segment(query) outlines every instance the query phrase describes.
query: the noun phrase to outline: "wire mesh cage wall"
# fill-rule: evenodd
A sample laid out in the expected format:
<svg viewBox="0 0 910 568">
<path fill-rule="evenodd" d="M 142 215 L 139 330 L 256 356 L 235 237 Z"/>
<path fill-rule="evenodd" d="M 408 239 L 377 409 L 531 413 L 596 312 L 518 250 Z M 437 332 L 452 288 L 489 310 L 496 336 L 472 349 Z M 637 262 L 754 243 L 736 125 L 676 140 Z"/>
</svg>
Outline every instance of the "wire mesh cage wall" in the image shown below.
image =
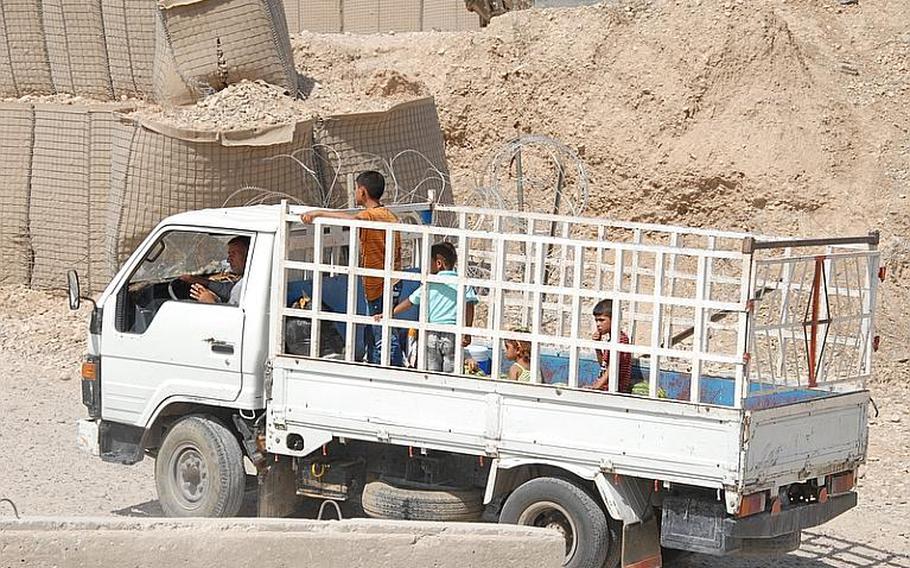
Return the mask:
<svg viewBox="0 0 910 568">
<path fill-rule="evenodd" d="M 157 101 L 176 104 L 191 102 L 241 80 L 253 80 L 260 79 L 283 88 L 290 93 L 297 93 L 297 80 L 283 6 L 279 0 L 199 0 L 189 3 L 173 1 L 161 2 L 156 29 L 156 44 L 158 51 L 155 60 L 155 88 Z M 171 75 L 167 80 L 157 76 L 167 71 Z M 184 98 L 187 91 L 193 96 L 189 101 Z"/>
<path fill-rule="evenodd" d="M 152 83 L 153 60 L 155 53 L 155 31 L 156 3 L 148 0 L 101 0 L 105 42 L 108 54 L 111 84 L 115 98 L 125 97 L 151 98 L 153 94 Z"/>
<path fill-rule="evenodd" d="M 124 118 L 116 126 L 112 152 L 112 183 L 106 233 L 108 270 L 113 272 L 155 225 L 166 216 L 187 210 L 245 204 L 251 197 L 238 189 L 255 187 L 257 192 L 272 193 L 277 201 L 282 195 L 303 203 L 317 203 L 318 181 L 296 163 L 270 160 L 275 154 L 290 154 L 313 145 L 312 123 L 308 121 L 295 124 L 289 140 L 279 143 L 262 146 L 243 145 L 241 140 L 225 145 L 213 133 L 185 131 L 179 136 L 165 134 L 161 125 Z"/>
<path fill-rule="evenodd" d="M 0 138 L 0 247 L 5 259 L 5 269 L 0 282 L 10 284 L 28 284 L 31 264 L 31 248 L 28 232 L 29 182 L 34 134 L 34 110 L 31 105 L 12 103 L 0 104 L 0 124 L 4 124 L 4 134 Z"/>
<path fill-rule="evenodd" d="M 326 190 L 335 195 L 345 196 L 350 192 L 346 186 L 348 176 L 370 169 L 379 171 L 387 177 L 385 200 L 391 203 L 405 203 L 425 200 L 431 190 L 439 203 L 452 203 L 451 187 L 448 182 L 448 171 L 445 158 L 444 144 L 434 99 L 425 98 L 393 106 L 388 111 L 333 116 L 320 121 L 316 127 L 316 140 L 319 160 L 323 167 Z M 335 205 L 345 206 L 343 201 Z"/>
<path fill-rule="evenodd" d="M 760 250 L 755 262 L 754 285 L 755 289 L 749 340 L 750 363 L 749 372 L 750 388 L 759 395 L 798 389 L 820 389 L 834 391 L 849 391 L 864 388 L 871 371 L 871 357 L 874 346 L 874 313 L 878 280 L 879 257 L 875 245 L 858 244 L 843 246 L 821 244 L 813 247 L 791 248 L 782 243 L 778 248 Z"/>
<path fill-rule="evenodd" d="M 493 379 L 506 369 L 505 343 L 527 345 L 530 383 L 585 387 L 604 375 L 595 350 L 608 354 L 608 391 L 748 409 L 770 406 L 860 389 L 869 370 L 878 256 L 873 243 L 850 237 L 852 244 L 842 250 L 835 239 L 818 239 L 825 251 L 806 256 L 796 254 L 801 241 L 764 239 L 741 233 L 529 213 L 523 226 L 509 223 L 511 211 L 439 206 L 433 212 L 455 215 L 454 227 L 393 225 L 394 230 L 384 230 L 389 251 L 394 238 L 405 244 L 402 268 L 365 269 L 356 263 L 356 254 L 329 254 L 326 239 L 331 230 L 349 229 L 333 247 L 357 251 L 356 221 L 318 220 L 321 228 L 310 237 L 308 253 L 288 259 L 296 277 L 312 277 L 315 304 L 324 299 L 315 281 L 338 274 L 383 279 L 387 296 L 394 280 L 418 289 L 436 281 L 457 287 L 459 300 L 468 286 L 478 294 L 472 324 L 461 318 L 456 325 L 427 322 L 426 313 L 388 321 L 389 309 L 381 321 L 384 346 L 391 334 L 417 329 L 418 343 L 428 331 L 467 336 L 489 349 Z M 349 329 L 372 324 L 365 312 L 331 306 L 287 313 L 317 322 L 320 318 L 347 326 L 343 359 L 358 362 Z M 448 240 L 458 252 L 457 275 L 441 277 L 428 271 L 430 244 Z M 610 330 L 592 337 L 596 306 L 607 299 Z M 623 355 L 630 359 L 629 384 L 623 385 Z M 353 306 L 357 287 L 346 284 L 347 306 Z M 464 355 L 457 351 L 455 369 L 459 375 Z M 389 353 L 383 353 L 382 364 L 394 364 Z"/>
<path fill-rule="evenodd" d="M 17 97 L 29 94 L 43 95 L 54 93 L 54 88 L 42 20 L 42 2 L 38 0 L 4 0 L 0 5 L 0 37 L 6 41 L 0 41 L 0 97 Z"/>
</svg>

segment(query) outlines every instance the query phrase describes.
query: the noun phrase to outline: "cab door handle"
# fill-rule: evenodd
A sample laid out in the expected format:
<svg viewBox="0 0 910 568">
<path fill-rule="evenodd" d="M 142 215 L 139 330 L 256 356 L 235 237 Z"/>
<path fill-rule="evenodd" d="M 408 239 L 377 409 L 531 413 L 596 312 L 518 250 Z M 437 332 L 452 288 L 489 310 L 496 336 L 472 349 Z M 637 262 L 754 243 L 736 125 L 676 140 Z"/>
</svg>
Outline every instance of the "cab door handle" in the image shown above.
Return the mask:
<svg viewBox="0 0 910 568">
<path fill-rule="evenodd" d="M 210 347 L 213 352 L 221 354 L 234 354 L 234 347 L 232 343 L 221 340 L 218 340 L 214 338 L 208 338 L 204 340 L 204 341 L 210 344 Z"/>
</svg>

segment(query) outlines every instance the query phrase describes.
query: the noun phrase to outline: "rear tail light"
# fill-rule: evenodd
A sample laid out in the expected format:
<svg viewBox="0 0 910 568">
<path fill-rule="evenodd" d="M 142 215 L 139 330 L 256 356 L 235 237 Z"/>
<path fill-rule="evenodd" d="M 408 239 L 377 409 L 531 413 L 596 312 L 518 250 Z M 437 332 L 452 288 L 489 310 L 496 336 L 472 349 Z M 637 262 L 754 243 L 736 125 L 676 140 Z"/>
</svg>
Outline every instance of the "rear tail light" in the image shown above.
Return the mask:
<svg viewBox="0 0 910 568">
<path fill-rule="evenodd" d="M 88 381 L 93 381 L 97 380 L 98 376 L 98 368 L 97 361 L 93 360 L 87 360 L 82 363 L 81 371 L 82 379 Z"/>
<path fill-rule="evenodd" d="M 855 470 L 850 471 L 830 476 L 829 477 L 826 486 L 828 495 L 833 496 L 851 491 L 855 485 Z"/>
<path fill-rule="evenodd" d="M 746 517 L 764 511 L 766 506 L 766 492 L 763 491 L 744 496 L 736 516 L 740 518 Z"/>
</svg>

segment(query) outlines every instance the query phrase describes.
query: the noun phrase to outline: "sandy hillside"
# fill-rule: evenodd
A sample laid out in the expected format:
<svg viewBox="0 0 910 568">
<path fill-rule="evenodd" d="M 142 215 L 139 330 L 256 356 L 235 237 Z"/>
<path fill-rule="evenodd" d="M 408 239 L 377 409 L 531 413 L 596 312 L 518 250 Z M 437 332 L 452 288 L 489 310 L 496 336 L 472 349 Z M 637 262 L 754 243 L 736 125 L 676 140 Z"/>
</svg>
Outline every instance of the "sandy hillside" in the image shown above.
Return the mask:
<svg viewBox="0 0 910 568">
<path fill-rule="evenodd" d="M 834 1 L 772 1 L 764 2 L 636 2 L 623 5 L 524 11 L 498 18 L 483 32 L 365 36 L 301 34 L 294 42 L 298 71 L 319 83 L 311 98 L 374 98 L 403 88 L 436 96 L 458 191 L 467 188 L 477 159 L 519 132 L 554 136 L 576 149 L 590 165 L 594 187 L 590 211 L 627 219 L 698 224 L 776 232 L 856 230 L 873 226 L 893 234 L 907 233 L 909 204 L 910 84 L 910 5 L 900 0 L 869 2 L 842 8 Z"/>
<path fill-rule="evenodd" d="M 483 158 L 520 133 L 554 137 L 576 150 L 590 168 L 590 214 L 624 219 L 750 230 L 768 234 L 859 234 L 880 229 L 889 277 L 882 287 L 881 331 L 883 356 L 898 364 L 902 376 L 910 358 L 910 214 L 910 4 L 904 0 L 866 1 L 843 7 L 835 0 L 702 1 L 678 0 L 525 11 L 497 18 L 484 31 L 370 36 L 301 34 L 293 40 L 298 71 L 314 84 L 309 104 L 322 107 L 414 93 L 433 95 L 437 99 L 457 199 L 471 194 Z"/>
</svg>

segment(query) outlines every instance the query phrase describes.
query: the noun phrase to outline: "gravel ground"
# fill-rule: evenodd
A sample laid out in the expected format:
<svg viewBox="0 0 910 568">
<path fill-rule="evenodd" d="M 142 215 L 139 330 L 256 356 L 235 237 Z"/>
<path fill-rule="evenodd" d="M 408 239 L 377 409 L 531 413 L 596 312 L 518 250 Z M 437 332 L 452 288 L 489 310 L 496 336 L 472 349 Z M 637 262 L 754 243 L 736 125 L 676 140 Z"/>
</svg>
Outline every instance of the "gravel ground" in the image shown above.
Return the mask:
<svg viewBox="0 0 910 568">
<path fill-rule="evenodd" d="M 0 498 L 12 498 L 23 516 L 52 516 L 75 515 L 156 516 L 162 514 L 155 495 L 152 459 L 130 467 L 108 464 L 80 452 L 75 443 L 74 421 L 85 416 L 78 377 L 78 364 L 83 351 L 87 308 L 75 314 L 68 312 L 63 296 L 15 287 L 0 288 L 0 443 L 8 456 L 0 462 Z M 869 464 L 862 469 L 859 506 L 829 524 L 806 532 L 801 550 L 782 558 L 755 561 L 720 559 L 696 555 L 686 556 L 674 562 L 674 566 L 714 568 L 724 566 L 745 567 L 786 566 L 802 568 L 833 566 L 910 568 L 910 474 L 910 414 L 907 403 L 910 387 L 890 379 L 907 373 L 907 364 L 884 361 L 879 370 L 881 378 L 870 387 L 881 414 L 871 421 Z M 0 515 L 9 515 L 8 505 L 0 503 Z"/>
</svg>

